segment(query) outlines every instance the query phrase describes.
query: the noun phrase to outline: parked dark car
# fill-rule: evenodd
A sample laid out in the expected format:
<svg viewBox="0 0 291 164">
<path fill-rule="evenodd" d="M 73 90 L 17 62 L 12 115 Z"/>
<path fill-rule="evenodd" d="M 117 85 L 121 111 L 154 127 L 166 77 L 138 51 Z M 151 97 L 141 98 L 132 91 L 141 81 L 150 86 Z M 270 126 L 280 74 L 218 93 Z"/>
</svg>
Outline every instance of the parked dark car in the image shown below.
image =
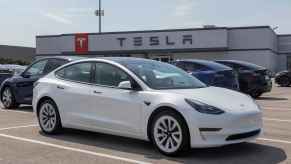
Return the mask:
<svg viewBox="0 0 291 164">
<path fill-rule="evenodd" d="M 221 64 L 223 64 L 232 68 L 238 73 L 238 75 L 240 90 L 245 93 L 250 95 L 254 98 L 256 98 L 260 97 L 263 93 L 270 92 L 272 88 L 272 83 L 271 76 L 269 73 L 270 71 L 263 67 L 250 63 L 242 61 L 232 60 L 219 60 L 215 62 L 217 62 Z"/>
<path fill-rule="evenodd" d="M 180 68 L 199 79 L 201 81 L 208 85 L 226 88 L 234 90 L 239 90 L 238 80 L 235 71 L 231 68 L 221 64 L 212 61 L 204 60 L 178 60 L 173 62 L 174 65 Z"/>
<path fill-rule="evenodd" d="M 283 87 L 287 87 L 291 85 L 291 73 L 290 69 L 289 71 L 285 70 L 287 71 L 283 71 L 276 74 L 275 78 L 275 82 L 281 86 Z"/>
<path fill-rule="evenodd" d="M 49 58 L 44 58 L 37 60 L 27 67 L 27 69 L 20 74 L 12 76 L 12 77 L 5 80 L 1 85 L 0 93 L 1 95 L 1 101 L 4 107 L 8 109 L 17 107 L 21 104 L 26 104 L 30 105 L 32 102 L 33 88 L 34 82 L 35 82 L 40 78 L 52 71 L 58 67 L 67 63 L 73 60 L 79 59 L 79 57 L 47 57 Z"/>
</svg>

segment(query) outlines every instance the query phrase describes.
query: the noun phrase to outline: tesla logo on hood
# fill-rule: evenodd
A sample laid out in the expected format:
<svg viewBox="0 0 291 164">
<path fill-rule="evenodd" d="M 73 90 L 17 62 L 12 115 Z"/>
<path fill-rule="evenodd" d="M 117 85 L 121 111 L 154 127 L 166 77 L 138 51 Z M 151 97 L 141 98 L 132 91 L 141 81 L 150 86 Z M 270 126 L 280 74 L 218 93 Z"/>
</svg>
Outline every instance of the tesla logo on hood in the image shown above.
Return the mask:
<svg viewBox="0 0 291 164">
<path fill-rule="evenodd" d="M 86 33 L 82 34 L 76 34 L 75 37 L 75 52 L 79 54 L 83 54 L 88 52 L 88 45 L 89 41 L 88 38 L 88 34 L 84 34 Z"/>
</svg>

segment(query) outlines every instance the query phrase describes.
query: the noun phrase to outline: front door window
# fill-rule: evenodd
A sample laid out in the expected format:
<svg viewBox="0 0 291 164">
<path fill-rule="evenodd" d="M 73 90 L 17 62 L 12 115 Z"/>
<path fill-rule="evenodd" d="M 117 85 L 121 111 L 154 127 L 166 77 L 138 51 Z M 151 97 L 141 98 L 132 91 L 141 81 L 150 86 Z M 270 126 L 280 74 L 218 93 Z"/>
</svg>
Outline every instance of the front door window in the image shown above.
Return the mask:
<svg viewBox="0 0 291 164">
<path fill-rule="evenodd" d="M 42 60 L 32 65 L 24 74 L 29 75 L 30 77 L 43 75 L 44 73 L 44 69 L 48 61 L 49 60 Z"/>
</svg>

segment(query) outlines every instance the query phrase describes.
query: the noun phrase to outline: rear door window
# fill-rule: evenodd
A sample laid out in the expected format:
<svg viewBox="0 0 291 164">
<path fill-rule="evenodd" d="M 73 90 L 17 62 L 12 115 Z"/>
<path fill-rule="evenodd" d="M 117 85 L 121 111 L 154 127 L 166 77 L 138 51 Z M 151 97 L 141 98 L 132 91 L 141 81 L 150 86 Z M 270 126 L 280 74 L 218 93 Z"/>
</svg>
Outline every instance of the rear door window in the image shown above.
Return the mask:
<svg viewBox="0 0 291 164">
<path fill-rule="evenodd" d="M 89 62 L 85 62 L 83 63 L 79 63 L 68 66 L 58 71 L 57 71 L 56 75 L 61 78 L 67 80 L 86 83 L 91 83 L 92 81 L 92 77 L 91 75 L 93 63 Z"/>
</svg>

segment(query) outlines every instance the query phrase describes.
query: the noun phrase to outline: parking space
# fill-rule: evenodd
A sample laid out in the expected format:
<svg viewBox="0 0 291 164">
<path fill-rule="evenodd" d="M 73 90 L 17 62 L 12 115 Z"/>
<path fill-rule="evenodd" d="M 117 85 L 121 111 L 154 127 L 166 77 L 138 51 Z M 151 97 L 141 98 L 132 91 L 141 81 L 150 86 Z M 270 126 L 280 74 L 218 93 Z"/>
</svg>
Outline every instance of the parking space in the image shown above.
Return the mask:
<svg viewBox="0 0 291 164">
<path fill-rule="evenodd" d="M 206 149 L 193 149 L 188 153 L 180 157 L 174 158 L 170 158 L 162 155 L 155 150 L 150 143 L 142 141 L 96 133 L 87 132 L 75 130 L 66 130 L 64 134 L 53 136 L 48 136 L 42 133 L 37 125 L 36 119 L 32 112 L 31 107 L 23 107 L 13 110 L 0 110 L 0 163 L 26 164 L 35 163 L 60 163 L 64 164 L 85 163 L 176 163 L 235 163 L 239 164 L 252 163 L 291 163 L 291 88 L 287 88 L 275 87 L 272 92 L 264 95 L 258 100 L 264 111 L 264 134 L 258 140 L 251 143 L 227 146 L 226 147 Z"/>
</svg>

